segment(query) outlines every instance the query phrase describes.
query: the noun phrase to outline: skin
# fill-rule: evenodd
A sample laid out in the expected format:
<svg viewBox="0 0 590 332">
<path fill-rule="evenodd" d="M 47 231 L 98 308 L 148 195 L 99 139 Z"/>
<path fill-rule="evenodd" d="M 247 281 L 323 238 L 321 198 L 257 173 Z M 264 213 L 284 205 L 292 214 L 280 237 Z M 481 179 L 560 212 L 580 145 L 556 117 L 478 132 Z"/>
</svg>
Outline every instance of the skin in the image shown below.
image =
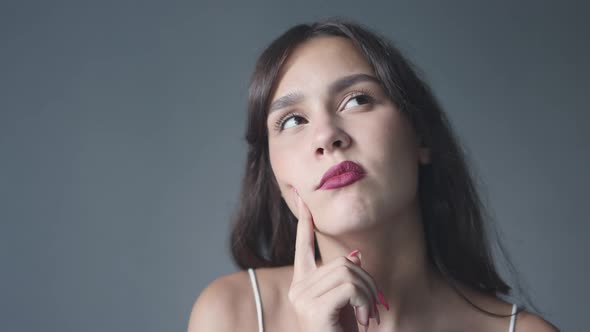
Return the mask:
<svg viewBox="0 0 590 332">
<path fill-rule="evenodd" d="M 376 82 L 362 81 L 337 92 L 330 91 L 331 84 L 346 76 L 360 74 L 375 76 L 371 66 L 347 39 L 336 37 L 316 37 L 298 46 L 284 64 L 271 100 L 275 102 L 284 96 L 297 93 L 303 96 L 297 103 L 271 112 L 268 117 L 270 162 L 283 197 L 298 219 L 295 266 L 256 270 L 263 305 L 265 329 L 285 331 L 351 331 L 364 330 L 370 316 L 370 331 L 508 331 L 510 318 L 498 318 L 483 314 L 465 302 L 427 263 L 417 192 L 418 166 L 429 162 L 429 150 L 420 145 L 410 124 Z M 257 329 L 256 314 L 248 274 L 243 271 L 219 278 L 205 289 L 195 304 L 189 324 L 189 331 L 210 330 Z M 353 184 L 332 190 L 323 190 L 316 188 L 326 169 L 344 160 L 350 160 L 362 165 L 367 175 Z M 482 308 L 501 314 L 510 314 L 511 304 L 459 285 L 462 292 Z M 528 313 L 520 313 L 517 320 L 517 331 L 554 331 L 558 330 L 538 316 Z M 386 310 L 382 304 L 376 313 L 373 304 L 380 290 L 392 310 Z M 314 236 L 322 254 L 322 260 L 316 260 L 312 253 Z M 290 111 L 298 116 L 289 118 L 278 129 L 275 123 Z M 347 256 L 354 249 L 360 250 L 362 257 Z M 372 99 L 357 96 L 368 92 Z M 220 321 L 209 318 L 221 316 L 226 317 Z"/>
</svg>

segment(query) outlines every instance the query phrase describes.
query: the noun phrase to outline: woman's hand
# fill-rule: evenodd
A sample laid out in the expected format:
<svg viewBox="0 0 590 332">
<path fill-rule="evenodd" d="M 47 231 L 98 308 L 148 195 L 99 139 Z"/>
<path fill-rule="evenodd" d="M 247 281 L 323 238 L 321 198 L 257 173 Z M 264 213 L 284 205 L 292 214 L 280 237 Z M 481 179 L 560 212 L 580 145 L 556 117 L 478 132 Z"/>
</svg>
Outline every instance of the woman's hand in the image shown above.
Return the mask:
<svg viewBox="0 0 590 332">
<path fill-rule="evenodd" d="M 373 279 L 361 266 L 358 250 L 352 252 L 347 256 L 342 256 L 317 268 L 315 260 L 313 219 L 307 206 L 297 193 L 298 220 L 293 279 L 287 296 L 294 307 L 296 313 L 300 331 L 319 332 L 358 332 L 357 321 L 367 329 L 369 325 L 369 318 L 375 317 L 379 323 L 379 313 L 377 307 L 378 290 Z"/>
</svg>

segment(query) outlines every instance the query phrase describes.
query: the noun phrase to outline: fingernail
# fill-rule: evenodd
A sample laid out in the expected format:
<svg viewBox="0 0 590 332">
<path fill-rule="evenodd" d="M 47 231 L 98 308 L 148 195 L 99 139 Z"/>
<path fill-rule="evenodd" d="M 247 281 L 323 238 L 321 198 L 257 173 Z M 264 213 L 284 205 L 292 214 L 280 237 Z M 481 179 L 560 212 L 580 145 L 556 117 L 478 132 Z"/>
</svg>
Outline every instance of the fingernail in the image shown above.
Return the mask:
<svg viewBox="0 0 590 332">
<path fill-rule="evenodd" d="M 389 306 L 387 302 L 386 302 L 384 297 L 381 291 L 378 291 L 378 296 L 380 301 L 385 307 L 389 312 Z"/>
<path fill-rule="evenodd" d="M 349 257 L 353 257 L 357 255 L 360 251 L 361 250 L 356 249 L 354 250 L 352 250 L 348 255 Z"/>
<path fill-rule="evenodd" d="M 362 252 L 361 254 L 360 250 L 356 249 L 352 251 L 348 254 L 348 257 L 353 257 L 357 256 L 358 258 L 362 260 Z"/>
</svg>

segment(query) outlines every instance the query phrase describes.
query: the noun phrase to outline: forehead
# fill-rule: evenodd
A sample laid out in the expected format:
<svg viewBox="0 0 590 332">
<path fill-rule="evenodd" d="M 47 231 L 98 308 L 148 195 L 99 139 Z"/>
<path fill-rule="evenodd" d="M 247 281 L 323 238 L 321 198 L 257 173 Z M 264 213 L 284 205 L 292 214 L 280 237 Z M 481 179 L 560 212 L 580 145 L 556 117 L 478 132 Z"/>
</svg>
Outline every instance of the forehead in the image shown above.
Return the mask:
<svg viewBox="0 0 590 332">
<path fill-rule="evenodd" d="M 364 73 L 373 75 L 373 69 L 364 56 L 352 43 L 349 39 L 342 37 L 322 36 L 313 38 L 296 47 L 289 56 L 284 64 L 278 77 L 278 82 L 272 100 L 289 93 L 310 90 L 317 90 L 327 86 L 336 79 L 353 74 Z"/>
</svg>

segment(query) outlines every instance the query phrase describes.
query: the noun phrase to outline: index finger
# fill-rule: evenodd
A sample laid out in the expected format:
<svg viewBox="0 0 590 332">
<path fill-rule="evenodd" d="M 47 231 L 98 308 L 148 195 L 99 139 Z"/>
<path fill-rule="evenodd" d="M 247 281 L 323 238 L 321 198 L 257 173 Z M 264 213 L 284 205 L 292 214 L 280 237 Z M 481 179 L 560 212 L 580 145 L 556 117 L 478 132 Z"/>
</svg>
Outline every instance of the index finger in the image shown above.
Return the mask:
<svg viewBox="0 0 590 332">
<path fill-rule="evenodd" d="M 308 273 L 317 269 L 315 261 L 314 233 L 312 216 L 307 206 L 303 201 L 299 194 L 295 192 L 297 196 L 298 216 L 298 220 L 296 237 L 294 265 L 293 283 L 297 282 L 304 278 Z"/>
</svg>

